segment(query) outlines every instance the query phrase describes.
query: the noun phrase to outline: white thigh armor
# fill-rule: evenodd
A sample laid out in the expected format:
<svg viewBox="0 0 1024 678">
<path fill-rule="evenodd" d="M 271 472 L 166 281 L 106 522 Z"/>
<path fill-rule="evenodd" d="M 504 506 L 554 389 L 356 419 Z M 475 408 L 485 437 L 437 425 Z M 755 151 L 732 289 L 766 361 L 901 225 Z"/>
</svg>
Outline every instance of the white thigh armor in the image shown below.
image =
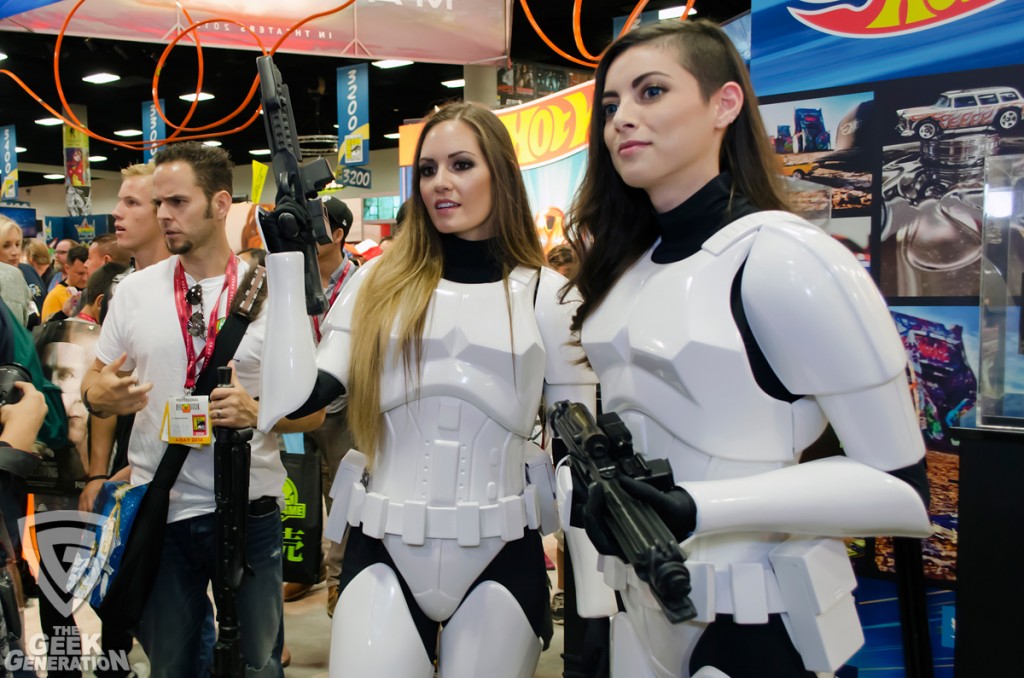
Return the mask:
<svg viewBox="0 0 1024 678">
<path fill-rule="evenodd" d="M 567 347 L 571 306 L 554 300 L 561 277 L 549 272 L 539 272 L 519 267 L 509 277 L 507 295 L 504 283 L 462 284 L 442 280 L 434 294 L 424 332 L 422 368 L 414 378 L 407 375 L 401 361 L 388 356 L 381 381 L 382 438 L 368 486 L 353 484 L 347 506 L 334 505 L 352 525 L 361 525 L 364 534 L 382 540 L 423 611 L 438 622 L 450 618 L 472 583 L 506 542 L 522 538 L 525 529 L 555 528 L 550 460 L 542 464 L 541 450 L 529 441 L 547 379 L 551 387 L 593 396 L 593 373 L 573 363 L 582 353 Z M 318 350 L 318 367 L 347 383 L 352 306 L 344 297 L 356 295 L 372 264 L 359 269 L 327 319 L 328 331 Z M 525 470 L 529 460 L 531 480 L 528 484 Z"/>
<path fill-rule="evenodd" d="M 698 508 L 695 534 L 683 544 L 692 577 L 698 619 L 683 625 L 669 625 L 645 585 L 617 559 L 605 558 L 605 578 L 622 593 L 635 637 L 647 647 L 655 676 L 689 676 L 686 660 L 698 637 L 691 630 L 714 620 L 716 614 L 732 614 L 737 623 L 763 623 L 780 612 L 808 670 L 833 671 L 862 643 L 852 598 L 853 576 L 839 537 L 874 534 L 924 536 L 930 529 L 925 509 L 913 488 L 885 472 L 918 463 L 924 450 L 904 373 L 906 358 L 885 306 L 869 277 L 843 247 L 822 232 L 788 213 L 763 212 L 740 219 L 712 236 L 697 254 L 672 264 L 653 264 L 648 253 L 626 273 L 583 327 L 583 345 L 601 383 L 605 411 L 617 411 L 631 431 L 635 448 L 645 455 L 670 459 L 677 482 L 692 494 Z M 731 288 L 742 267 L 741 299 L 752 333 L 776 375 L 792 393 L 805 396 L 790 404 L 767 395 L 756 381 L 730 305 Z M 818 437 L 830 421 L 843 443 L 846 456 L 797 465 L 801 451 Z"/>
</svg>

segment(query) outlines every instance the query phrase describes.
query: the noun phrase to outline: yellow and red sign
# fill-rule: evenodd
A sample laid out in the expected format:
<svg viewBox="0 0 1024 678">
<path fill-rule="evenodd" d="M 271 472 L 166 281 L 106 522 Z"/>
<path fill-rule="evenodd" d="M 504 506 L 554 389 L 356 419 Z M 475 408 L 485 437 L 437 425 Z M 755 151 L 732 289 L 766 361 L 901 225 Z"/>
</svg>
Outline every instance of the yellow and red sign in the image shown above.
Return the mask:
<svg viewBox="0 0 1024 678">
<path fill-rule="evenodd" d="M 789 8 L 790 13 L 798 20 L 810 27 L 829 34 L 852 38 L 890 37 L 924 30 L 958 20 L 1003 2 L 1003 0 L 870 0 L 862 7 L 854 7 L 845 2 L 814 10 Z"/>
<path fill-rule="evenodd" d="M 549 163 L 565 157 L 587 145 L 589 124 L 593 103 L 594 82 L 590 81 L 558 93 L 518 106 L 497 111 L 496 114 L 509 131 L 521 168 L 527 169 Z M 400 127 L 399 154 L 399 165 L 411 166 L 415 159 L 416 145 L 424 123 L 417 123 Z"/>
</svg>

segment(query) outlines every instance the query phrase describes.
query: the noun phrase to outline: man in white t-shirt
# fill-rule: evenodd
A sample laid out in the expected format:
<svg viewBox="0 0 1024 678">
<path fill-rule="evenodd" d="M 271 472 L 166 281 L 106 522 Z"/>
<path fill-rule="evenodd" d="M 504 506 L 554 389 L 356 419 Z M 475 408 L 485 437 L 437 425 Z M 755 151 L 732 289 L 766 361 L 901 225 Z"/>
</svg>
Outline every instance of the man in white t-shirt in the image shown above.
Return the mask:
<svg viewBox="0 0 1024 678">
<path fill-rule="evenodd" d="M 232 166 L 226 151 L 192 142 L 169 145 L 156 154 L 152 197 L 168 248 L 174 256 L 134 273 L 121 282 L 110 306 L 96 351 L 97 359 L 83 383 L 83 400 L 96 416 L 136 413 L 128 454 L 133 484 L 149 482 L 155 473 L 167 444 L 160 439 L 164 409 L 191 389 L 212 351 L 210 346 L 248 267 L 234 256 L 226 239 L 225 222 L 231 204 Z M 170 507 L 159 571 L 136 632 L 150 660 L 154 677 L 208 674 L 212 650 L 203 639 L 201 623 L 209 606 L 206 590 L 215 573 L 216 551 L 213 445 L 191 451 L 170 494 Z M 255 433 L 251 443 L 250 504 L 246 535 L 246 560 L 254 575 L 244 577 L 236 600 L 247 676 L 281 676 L 280 653 L 283 634 L 281 584 L 281 536 L 279 502 L 285 477 L 275 437 Z M 258 402 L 249 395 L 260 391 L 260 360 L 266 319 L 262 314 L 252 322 L 234 355 L 232 388 L 216 388 L 209 397 L 210 426 L 236 428 L 256 427 Z M 283 420 L 282 432 L 315 429 L 324 418 L 322 412 L 300 420 Z"/>
</svg>

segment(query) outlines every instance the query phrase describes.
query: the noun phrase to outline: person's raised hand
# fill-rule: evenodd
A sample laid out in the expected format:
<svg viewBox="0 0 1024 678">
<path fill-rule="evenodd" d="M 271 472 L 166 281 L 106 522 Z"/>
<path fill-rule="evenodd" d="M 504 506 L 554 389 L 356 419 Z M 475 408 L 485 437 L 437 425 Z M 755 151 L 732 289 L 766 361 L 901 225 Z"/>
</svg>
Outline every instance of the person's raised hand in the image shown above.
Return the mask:
<svg viewBox="0 0 1024 678">
<path fill-rule="evenodd" d="M 122 368 L 127 359 L 127 354 L 123 353 L 120 357 L 100 369 L 99 375 L 83 392 L 83 400 L 87 400 L 93 414 L 103 417 L 113 415 L 129 415 L 140 411 L 147 406 L 149 398 L 148 394 L 154 385 L 149 382 L 140 384 L 134 375 L 121 373 Z"/>
</svg>

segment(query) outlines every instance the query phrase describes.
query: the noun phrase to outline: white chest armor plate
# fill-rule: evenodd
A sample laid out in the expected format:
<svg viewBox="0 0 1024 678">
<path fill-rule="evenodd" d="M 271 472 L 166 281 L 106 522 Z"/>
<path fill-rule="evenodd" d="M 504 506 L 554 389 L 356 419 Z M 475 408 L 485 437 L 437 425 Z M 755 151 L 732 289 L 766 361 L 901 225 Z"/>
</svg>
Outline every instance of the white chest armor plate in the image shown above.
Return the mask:
<svg viewBox="0 0 1024 678">
<path fill-rule="evenodd" d="M 730 299 L 733 283 L 757 233 L 726 228 L 711 238 L 701 251 L 677 263 L 655 264 L 646 255 L 624 275 L 582 329 L 583 346 L 600 381 L 605 410 L 618 412 L 632 433 L 635 448 L 646 455 L 670 459 L 677 482 L 732 477 L 793 463 L 795 452 L 819 435 L 823 426 L 822 416 L 808 416 L 803 405 L 793 405 L 771 397 L 756 383 L 739 330 L 731 312 Z"/>
<path fill-rule="evenodd" d="M 510 319 L 503 283 L 460 284 L 442 280 L 435 292 L 423 336 L 423 367 L 419 383 L 409 381 L 401 362 L 388 361 L 381 379 L 381 405 L 385 422 L 383 436 L 369 490 L 388 496 L 393 501 L 424 501 L 429 506 L 455 506 L 456 502 L 494 503 L 498 498 L 523 492 L 525 449 L 538 411 L 543 387 L 545 352 L 534 314 L 535 275 L 515 273 L 508 280 L 512 312 Z"/>
</svg>

